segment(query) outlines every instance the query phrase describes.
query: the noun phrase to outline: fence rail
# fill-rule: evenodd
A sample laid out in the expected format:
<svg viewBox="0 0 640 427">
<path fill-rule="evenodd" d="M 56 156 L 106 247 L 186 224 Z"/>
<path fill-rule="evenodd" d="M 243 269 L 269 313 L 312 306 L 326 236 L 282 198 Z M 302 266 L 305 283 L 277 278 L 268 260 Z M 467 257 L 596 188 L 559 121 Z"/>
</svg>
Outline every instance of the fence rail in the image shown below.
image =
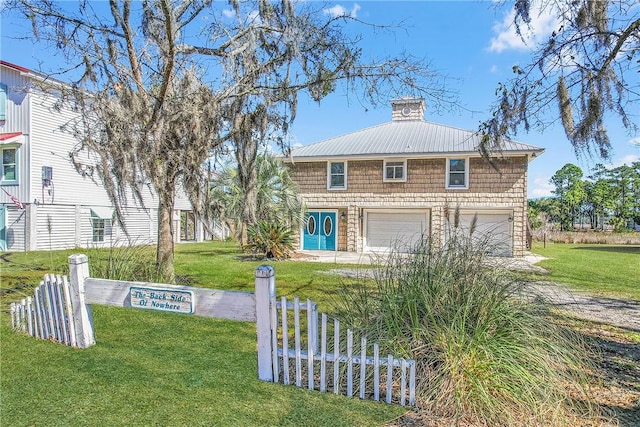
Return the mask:
<svg viewBox="0 0 640 427">
<path fill-rule="evenodd" d="M 330 319 L 326 313 L 318 314 L 317 304 L 310 300 L 302 303 L 297 296 L 290 302 L 284 297 L 276 300 L 274 268 L 260 265 L 255 272 L 255 293 L 217 290 L 161 284 L 109 280 L 89 277 L 88 260 L 85 255 L 73 255 L 69 257 L 70 278 L 48 274 L 35 290 L 34 295 L 11 305 L 11 322 L 14 329 L 38 338 L 54 340 L 69 346 L 85 348 L 95 344 L 91 304 L 148 309 L 244 321 L 255 321 L 257 329 L 258 379 L 343 395 L 403 405 L 415 403 L 415 361 L 380 354 L 378 343 L 369 344 L 366 337 L 359 337 L 350 329 L 343 330 L 338 319 Z"/>
</svg>

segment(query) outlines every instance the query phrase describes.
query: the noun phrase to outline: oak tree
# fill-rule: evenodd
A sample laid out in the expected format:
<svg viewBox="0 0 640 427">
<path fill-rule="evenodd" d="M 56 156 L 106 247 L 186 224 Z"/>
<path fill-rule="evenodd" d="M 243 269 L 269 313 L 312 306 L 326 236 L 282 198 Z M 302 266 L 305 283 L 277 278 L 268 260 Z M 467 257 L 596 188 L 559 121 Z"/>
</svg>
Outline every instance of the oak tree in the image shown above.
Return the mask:
<svg viewBox="0 0 640 427">
<path fill-rule="evenodd" d="M 312 2 L 254 0 L 250 1 L 229 0 L 227 10 L 210 0 L 159 0 L 94 2 L 83 0 L 73 3 L 38 0 L 10 0 L 6 6 L 22 13 L 33 22 L 33 35 L 65 55 L 67 76 L 74 76 L 70 99 L 83 118 L 74 129 L 83 148 L 97 154 L 96 175 L 106 188 L 120 218 L 130 195 L 140 203 L 146 186 L 158 197 L 157 269 L 170 281 L 173 276 L 173 230 L 172 215 L 176 188 L 180 185 L 187 189 L 196 213 L 206 212 L 207 180 L 201 168 L 210 153 L 227 140 L 236 145 L 239 160 L 245 160 L 242 173 L 249 191 L 255 181 L 255 143 L 264 140 L 269 129 L 278 128 L 284 135 L 295 117 L 299 92 L 306 91 L 318 101 L 338 88 L 339 83 L 365 101 L 373 103 L 384 95 L 421 94 L 436 104 L 447 100 L 447 93 L 438 77 L 423 62 L 408 55 L 365 60 L 356 37 L 351 37 L 345 28 L 351 17 L 327 16 Z"/>
<path fill-rule="evenodd" d="M 515 0 L 513 23 L 521 36 L 531 23 L 533 14 L 543 11 L 557 17 L 557 26 L 545 42 L 535 48 L 530 63 L 513 65 L 514 76 L 511 80 L 501 83 L 496 91 L 497 97 L 492 117 L 480 126 L 484 136 L 481 148 L 484 154 L 500 148 L 502 139 L 522 129 L 528 131 L 531 126 L 544 127 L 559 120 L 577 155 L 597 156 L 604 159 L 610 158 L 612 148 L 604 119 L 609 115 L 619 118 L 621 125 L 632 135 L 638 132 L 640 100 L 640 11 L 635 0 L 583 0 L 567 1 L 545 0 Z"/>
</svg>

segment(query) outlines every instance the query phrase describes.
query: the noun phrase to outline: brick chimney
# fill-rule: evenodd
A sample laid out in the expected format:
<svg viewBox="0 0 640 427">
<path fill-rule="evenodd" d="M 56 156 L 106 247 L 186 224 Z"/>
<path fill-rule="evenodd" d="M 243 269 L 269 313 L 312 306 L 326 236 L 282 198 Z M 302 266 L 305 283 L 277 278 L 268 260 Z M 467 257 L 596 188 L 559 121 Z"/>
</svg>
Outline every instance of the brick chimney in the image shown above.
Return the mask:
<svg viewBox="0 0 640 427">
<path fill-rule="evenodd" d="M 409 121 L 424 120 L 424 115 L 426 108 L 426 104 L 424 98 L 419 98 L 405 97 L 407 98 L 402 98 L 391 100 L 392 110 L 392 121 Z"/>
</svg>

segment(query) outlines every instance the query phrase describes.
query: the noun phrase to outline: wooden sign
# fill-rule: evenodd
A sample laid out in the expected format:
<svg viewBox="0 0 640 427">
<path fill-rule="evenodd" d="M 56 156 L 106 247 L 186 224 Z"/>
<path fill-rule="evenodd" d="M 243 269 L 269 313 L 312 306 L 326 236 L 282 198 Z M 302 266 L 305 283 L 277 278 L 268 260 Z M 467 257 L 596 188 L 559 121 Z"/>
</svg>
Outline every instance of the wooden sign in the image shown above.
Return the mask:
<svg viewBox="0 0 640 427">
<path fill-rule="evenodd" d="M 192 292 L 172 289 L 165 289 L 138 287 L 130 287 L 130 300 L 132 308 L 139 308 L 160 311 L 172 312 L 188 314 L 193 314 L 194 299 Z"/>
</svg>

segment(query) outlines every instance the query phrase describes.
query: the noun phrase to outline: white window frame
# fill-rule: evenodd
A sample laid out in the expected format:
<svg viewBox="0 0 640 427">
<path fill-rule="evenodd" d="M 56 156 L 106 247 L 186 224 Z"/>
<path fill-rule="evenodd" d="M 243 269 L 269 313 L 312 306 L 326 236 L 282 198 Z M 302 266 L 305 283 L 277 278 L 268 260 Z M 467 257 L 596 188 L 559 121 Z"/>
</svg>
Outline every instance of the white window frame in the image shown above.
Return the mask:
<svg viewBox="0 0 640 427">
<path fill-rule="evenodd" d="M 451 157 L 446 159 L 446 189 L 460 190 L 469 189 L 469 166 L 470 162 L 468 157 Z M 451 173 L 450 166 L 452 160 L 464 160 L 465 164 L 464 177 L 464 185 L 452 185 L 450 182 Z M 461 173 L 459 172 L 454 172 L 455 173 Z"/>
<path fill-rule="evenodd" d="M 383 163 L 383 182 L 406 182 L 407 178 L 407 159 L 385 159 Z M 402 163 L 402 177 L 398 178 L 387 178 L 387 169 L 388 163 Z"/>
<path fill-rule="evenodd" d="M 347 161 L 339 160 L 330 161 L 327 162 L 327 190 L 347 190 L 347 178 L 348 166 Z M 332 182 L 331 177 L 332 179 L 331 165 L 335 163 L 342 163 L 344 166 L 344 186 L 332 186 Z"/>
<path fill-rule="evenodd" d="M 20 144 L 6 144 L 0 146 L 0 185 L 19 185 L 20 171 L 19 152 Z M 15 150 L 14 166 L 15 174 L 15 179 L 5 179 L 4 170 L 4 150 Z"/>
<path fill-rule="evenodd" d="M 92 230 L 92 237 L 91 241 L 94 243 L 103 243 L 106 241 L 106 237 L 108 236 L 112 237 L 114 230 L 113 218 L 109 216 L 103 212 L 99 212 L 104 208 L 91 208 L 90 218 Z"/>
<path fill-rule="evenodd" d="M 105 240 L 107 225 L 106 224 L 107 220 L 103 218 L 91 217 L 92 231 L 92 243 L 103 243 Z"/>
</svg>

